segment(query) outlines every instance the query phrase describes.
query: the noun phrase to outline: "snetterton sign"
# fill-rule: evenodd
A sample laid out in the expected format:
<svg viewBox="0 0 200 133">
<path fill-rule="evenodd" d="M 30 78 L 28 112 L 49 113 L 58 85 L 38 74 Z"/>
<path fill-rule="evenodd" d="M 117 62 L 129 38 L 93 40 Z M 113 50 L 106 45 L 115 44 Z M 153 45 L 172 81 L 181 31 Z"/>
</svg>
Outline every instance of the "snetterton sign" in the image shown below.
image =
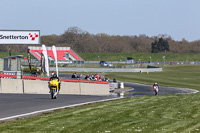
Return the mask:
<svg viewBox="0 0 200 133">
<path fill-rule="evenodd" d="M 38 30 L 0 30 L 0 44 L 40 44 L 40 31 Z"/>
</svg>

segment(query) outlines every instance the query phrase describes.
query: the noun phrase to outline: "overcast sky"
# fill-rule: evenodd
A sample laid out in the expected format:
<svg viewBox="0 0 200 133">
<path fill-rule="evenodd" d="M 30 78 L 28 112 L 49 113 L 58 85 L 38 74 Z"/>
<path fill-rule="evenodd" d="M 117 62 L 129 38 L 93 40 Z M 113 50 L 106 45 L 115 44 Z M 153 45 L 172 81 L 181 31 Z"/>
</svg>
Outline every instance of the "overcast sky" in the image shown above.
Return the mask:
<svg viewBox="0 0 200 133">
<path fill-rule="evenodd" d="M 111 35 L 136 35 L 145 34 L 149 36 L 156 36 L 160 34 L 166 34 L 171 36 L 175 40 L 181 40 L 184 38 L 189 41 L 200 40 L 200 0 L 0 0 L 0 10 L 1 14 L 0 19 L 0 29 L 9 30 L 40 30 L 41 35 L 62 34 L 70 27 L 76 26 L 83 30 L 92 34 L 103 33 Z"/>
</svg>

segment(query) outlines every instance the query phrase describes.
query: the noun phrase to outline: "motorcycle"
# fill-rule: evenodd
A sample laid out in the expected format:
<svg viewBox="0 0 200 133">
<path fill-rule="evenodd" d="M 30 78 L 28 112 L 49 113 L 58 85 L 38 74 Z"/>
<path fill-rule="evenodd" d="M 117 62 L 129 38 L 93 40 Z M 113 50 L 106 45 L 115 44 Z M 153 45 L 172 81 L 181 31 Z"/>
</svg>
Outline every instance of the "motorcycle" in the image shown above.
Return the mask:
<svg viewBox="0 0 200 133">
<path fill-rule="evenodd" d="M 59 88 L 59 83 L 58 79 L 53 79 L 49 81 L 49 86 L 51 97 L 52 99 L 56 99 L 60 89 Z"/>
<path fill-rule="evenodd" d="M 154 86 L 153 89 L 155 92 L 155 97 L 158 93 L 158 86 Z"/>
</svg>

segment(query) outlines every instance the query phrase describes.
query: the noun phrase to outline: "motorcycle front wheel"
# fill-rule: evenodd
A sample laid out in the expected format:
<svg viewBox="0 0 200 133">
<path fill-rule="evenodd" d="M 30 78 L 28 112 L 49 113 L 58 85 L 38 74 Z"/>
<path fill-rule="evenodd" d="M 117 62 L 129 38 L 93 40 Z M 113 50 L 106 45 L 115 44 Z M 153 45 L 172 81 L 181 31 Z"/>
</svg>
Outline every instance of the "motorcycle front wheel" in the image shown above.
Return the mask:
<svg viewBox="0 0 200 133">
<path fill-rule="evenodd" d="M 51 99 L 56 99 L 56 97 L 54 97 L 55 91 L 55 89 L 51 89 Z"/>
</svg>

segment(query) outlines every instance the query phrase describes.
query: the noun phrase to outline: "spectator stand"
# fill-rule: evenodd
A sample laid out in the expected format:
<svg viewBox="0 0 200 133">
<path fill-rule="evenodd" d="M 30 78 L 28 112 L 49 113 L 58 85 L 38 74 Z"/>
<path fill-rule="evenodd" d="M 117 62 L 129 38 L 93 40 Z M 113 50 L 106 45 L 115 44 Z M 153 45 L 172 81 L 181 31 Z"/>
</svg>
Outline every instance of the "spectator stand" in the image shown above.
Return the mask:
<svg viewBox="0 0 200 133">
<path fill-rule="evenodd" d="M 56 47 L 57 51 L 57 58 L 58 64 L 59 66 L 74 65 L 83 65 L 85 62 L 82 58 L 69 47 Z M 42 51 L 43 51 L 41 47 L 29 46 L 30 51 L 31 55 L 33 55 L 40 63 L 41 59 L 41 55 Z M 52 66 L 56 65 L 55 64 L 54 61 L 55 63 L 55 58 L 52 50 L 51 47 L 47 47 L 47 52 L 49 60 L 50 63 L 48 63 Z"/>
</svg>

